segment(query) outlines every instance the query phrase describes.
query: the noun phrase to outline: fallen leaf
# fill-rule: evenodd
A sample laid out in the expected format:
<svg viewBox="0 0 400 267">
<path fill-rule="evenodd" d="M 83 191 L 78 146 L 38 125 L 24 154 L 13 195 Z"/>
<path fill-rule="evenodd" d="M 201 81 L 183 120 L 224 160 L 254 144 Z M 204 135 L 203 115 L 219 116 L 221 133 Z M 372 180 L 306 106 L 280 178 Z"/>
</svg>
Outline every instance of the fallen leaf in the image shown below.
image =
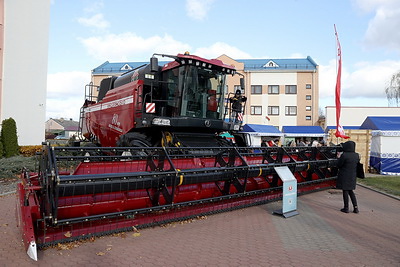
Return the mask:
<svg viewBox="0 0 400 267">
<path fill-rule="evenodd" d="M 133 235 L 132 233 L 133 237 L 139 237 L 140 235 L 140 233 L 133 233 Z"/>
<path fill-rule="evenodd" d="M 105 255 L 105 253 L 103 252 L 99 252 L 97 253 L 96 254 L 96 255 L 101 256 Z"/>
<path fill-rule="evenodd" d="M 68 232 L 64 234 L 64 236 L 69 238 L 70 237 L 72 236 L 71 232 L 69 230 Z"/>
<path fill-rule="evenodd" d="M 57 245 L 57 249 L 60 250 L 66 250 L 70 249 L 68 245 L 59 243 Z"/>
<path fill-rule="evenodd" d="M 113 248 L 109 247 L 105 249 L 107 250 L 105 251 L 109 251 Z"/>
</svg>

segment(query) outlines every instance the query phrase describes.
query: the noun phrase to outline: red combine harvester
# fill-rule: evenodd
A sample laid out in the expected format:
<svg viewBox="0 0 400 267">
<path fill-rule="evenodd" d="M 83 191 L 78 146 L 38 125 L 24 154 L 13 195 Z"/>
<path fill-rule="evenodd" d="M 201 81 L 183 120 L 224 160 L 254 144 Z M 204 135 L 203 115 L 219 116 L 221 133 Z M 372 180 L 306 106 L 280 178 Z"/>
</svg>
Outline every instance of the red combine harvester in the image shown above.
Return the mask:
<svg viewBox="0 0 400 267">
<path fill-rule="evenodd" d="M 167 63 L 161 68 L 158 64 L 158 59 L 154 56 L 150 59 L 150 63 L 128 72 L 119 77 L 113 76 L 102 80 L 99 88 L 93 88 L 92 84 L 86 87 L 87 98 L 81 110 L 81 123 L 82 135 L 94 143 L 103 147 L 143 147 L 172 146 L 195 147 L 225 146 L 230 144 L 225 139 L 219 138 L 216 134 L 226 131 L 238 131 L 241 124 L 242 112 L 233 112 L 229 98 L 225 101 L 226 93 L 226 75 L 236 75 L 235 67 L 227 65 L 216 59 L 208 60 L 186 53 L 175 56 L 160 54 L 154 54 L 160 56 L 173 58 L 174 61 Z M 243 79 L 239 79 L 243 89 L 244 85 Z M 98 97 L 92 94 L 98 89 Z"/>
<path fill-rule="evenodd" d="M 287 166 L 297 179 L 300 194 L 332 187 L 336 179 L 336 154 L 338 147 L 264 147 L 256 148 L 238 147 L 218 136 L 222 132 L 234 132 L 240 128 L 240 123 L 225 97 L 225 75 L 235 73 L 234 69 L 217 60 L 206 60 L 195 56 L 177 55 L 174 62 L 168 63 L 161 68 L 153 57 L 150 64 L 117 78 L 108 78 L 100 84 L 98 100 L 87 99 L 82 109 L 82 125 L 85 136 L 100 146 L 82 147 L 54 147 L 44 142 L 37 172 L 22 171 L 22 182 L 18 186 L 18 219 L 27 253 L 33 259 L 37 260 L 37 248 L 42 248 L 60 243 L 137 229 L 265 203 L 282 198 L 282 184 L 274 167 Z"/>
</svg>

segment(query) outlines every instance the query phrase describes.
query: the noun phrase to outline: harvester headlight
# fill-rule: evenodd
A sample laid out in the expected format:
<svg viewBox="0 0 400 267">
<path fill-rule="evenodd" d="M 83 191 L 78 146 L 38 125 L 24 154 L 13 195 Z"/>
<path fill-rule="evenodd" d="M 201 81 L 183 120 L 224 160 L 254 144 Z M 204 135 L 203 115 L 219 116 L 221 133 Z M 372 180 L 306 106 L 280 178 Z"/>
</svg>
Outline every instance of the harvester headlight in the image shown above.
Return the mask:
<svg viewBox="0 0 400 267">
<path fill-rule="evenodd" d="M 154 125 L 165 126 L 170 126 L 170 121 L 169 119 L 159 118 L 155 118 L 152 120 L 152 124 Z"/>
</svg>

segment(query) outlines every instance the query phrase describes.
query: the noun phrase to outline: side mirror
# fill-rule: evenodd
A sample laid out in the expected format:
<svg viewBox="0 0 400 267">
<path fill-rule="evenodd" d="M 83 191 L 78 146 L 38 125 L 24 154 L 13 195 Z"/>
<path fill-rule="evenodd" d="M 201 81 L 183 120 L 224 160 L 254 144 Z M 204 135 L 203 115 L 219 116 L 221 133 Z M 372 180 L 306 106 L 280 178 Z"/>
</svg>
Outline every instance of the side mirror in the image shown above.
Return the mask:
<svg viewBox="0 0 400 267">
<path fill-rule="evenodd" d="M 158 58 L 157 58 L 153 56 L 153 57 L 150 58 L 150 66 L 151 72 L 157 72 L 159 67 L 158 64 Z"/>
<path fill-rule="evenodd" d="M 241 77 L 240 80 L 240 86 L 243 91 L 245 88 L 245 82 L 243 77 Z"/>
</svg>

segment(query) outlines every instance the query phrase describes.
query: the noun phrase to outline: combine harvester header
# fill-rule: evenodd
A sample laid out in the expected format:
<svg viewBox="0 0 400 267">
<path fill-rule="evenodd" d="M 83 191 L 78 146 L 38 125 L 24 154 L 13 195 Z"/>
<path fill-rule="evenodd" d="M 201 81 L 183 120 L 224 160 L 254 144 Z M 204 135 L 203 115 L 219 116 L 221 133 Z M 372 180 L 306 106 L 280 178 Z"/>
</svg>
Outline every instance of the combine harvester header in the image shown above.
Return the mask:
<svg viewBox="0 0 400 267">
<path fill-rule="evenodd" d="M 18 218 L 27 252 L 32 259 L 37 260 L 37 248 L 42 248 L 62 242 L 66 242 L 141 228 L 202 216 L 265 203 L 282 198 L 282 184 L 274 168 L 278 166 L 287 166 L 297 179 L 299 194 L 333 187 L 336 179 L 336 154 L 338 147 L 265 147 L 259 148 L 217 147 L 213 148 L 151 147 L 54 147 L 44 143 L 40 156 L 39 167 L 36 173 L 23 172 L 23 182 L 18 185 Z"/>
<path fill-rule="evenodd" d="M 92 142 L 93 147 L 53 147 L 45 142 L 39 158 L 39 168 L 35 173 L 23 172 L 22 181 L 18 186 L 18 219 L 27 253 L 32 259 L 37 260 L 37 249 L 66 242 L 171 222 L 265 203 L 282 197 L 282 184 L 274 167 L 287 166 L 297 179 L 299 194 L 331 187 L 336 183 L 336 147 L 283 147 L 254 148 L 238 147 L 227 136 L 234 136 L 241 129 L 246 102 L 243 74 L 238 73 L 235 68 L 215 59 L 209 60 L 187 53 L 176 55 L 154 54 L 149 62 L 118 77 L 112 76 L 102 80 L 99 87 L 93 84 L 86 87 L 86 98 L 80 113 L 80 137 Z M 232 76 L 240 85 L 233 96 L 227 90 L 227 76 Z M 159 66 L 157 57 L 166 57 L 173 60 Z"/>
</svg>

